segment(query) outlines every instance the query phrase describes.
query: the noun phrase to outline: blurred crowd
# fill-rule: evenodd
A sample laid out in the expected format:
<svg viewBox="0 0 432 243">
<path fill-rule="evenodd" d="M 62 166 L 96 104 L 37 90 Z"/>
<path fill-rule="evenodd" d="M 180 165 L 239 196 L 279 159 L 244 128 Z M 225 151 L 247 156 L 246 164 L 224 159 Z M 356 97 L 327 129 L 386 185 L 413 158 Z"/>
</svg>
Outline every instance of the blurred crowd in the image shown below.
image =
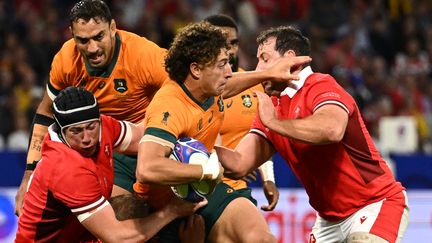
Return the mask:
<svg viewBox="0 0 432 243">
<path fill-rule="evenodd" d="M 193 21 L 199 21 L 212 14 L 219 13 L 227 14 L 237 19 L 240 29 L 240 66 L 250 70 L 254 69 L 256 62 L 256 37 L 261 30 L 271 26 L 292 24 L 297 26 L 310 38 L 312 46 L 313 71 L 332 74 L 340 84 L 355 97 L 360 108 L 368 130 L 374 138 L 378 137 L 378 126 L 380 118 L 384 116 L 413 116 L 416 120 L 419 138 L 419 152 L 432 153 L 432 75 L 431 71 L 432 51 L 432 1 L 428 0 L 107 0 L 118 28 L 128 30 L 146 37 L 167 48 L 178 29 Z M 44 91 L 52 59 L 65 40 L 70 39 L 68 13 L 76 0 L 0 0 L 0 149 L 21 150 L 27 149 L 29 130 L 35 111 Z"/>
</svg>

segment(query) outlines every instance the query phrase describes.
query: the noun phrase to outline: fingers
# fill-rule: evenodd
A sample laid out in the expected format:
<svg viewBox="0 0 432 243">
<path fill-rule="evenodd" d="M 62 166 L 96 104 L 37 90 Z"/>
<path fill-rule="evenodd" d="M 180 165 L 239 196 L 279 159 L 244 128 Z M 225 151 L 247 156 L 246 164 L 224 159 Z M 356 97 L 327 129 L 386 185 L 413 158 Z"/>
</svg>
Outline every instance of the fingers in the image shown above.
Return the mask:
<svg viewBox="0 0 432 243">
<path fill-rule="evenodd" d="M 203 207 L 207 205 L 208 203 L 207 199 L 205 199 L 201 201 L 197 203 L 196 204 L 194 210 L 194 211 L 198 210 L 198 209 Z"/>
<path fill-rule="evenodd" d="M 296 56 L 294 57 L 290 57 L 290 59 L 292 62 L 292 66 L 296 66 L 304 64 L 309 63 L 312 61 L 312 58 L 308 56 Z"/>
<path fill-rule="evenodd" d="M 272 195 L 268 200 L 269 204 L 267 205 L 260 206 L 262 207 L 260 208 L 264 211 L 272 211 L 276 206 L 278 201 L 277 196 L 272 194 L 270 195 Z"/>
<path fill-rule="evenodd" d="M 296 71 L 300 71 L 300 69 L 303 65 L 311 62 L 313 60 L 308 56 L 296 56 L 294 57 L 290 56 L 288 57 L 284 57 L 282 61 L 287 61 L 285 62 L 288 66 L 288 69 L 286 73 L 286 77 L 283 79 L 294 80 L 298 80 L 301 78 L 297 75 L 291 74 Z"/>
<path fill-rule="evenodd" d="M 264 93 L 259 91 L 255 91 L 255 95 L 256 94 L 258 99 L 258 103 L 261 104 L 265 101 L 266 96 L 269 97 Z"/>
<path fill-rule="evenodd" d="M 19 190 L 17 193 L 17 195 L 15 197 L 15 207 L 14 211 L 15 215 L 19 217 L 21 214 L 23 203 L 24 198 L 24 194 Z"/>
<path fill-rule="evenodd" d="M 21 209 L 16 206 L 14 212 L 14 213 L 18 218 L 21 214 Z"/>
<path fill-rule="evenodd" d="M 189 216 L 187 221 L 188 227 L 192 227 L 195 226 L 204 229 L 204 218 L 200 215 L 196 214 L 192 214 L 194 215 Z"/>
</svg>

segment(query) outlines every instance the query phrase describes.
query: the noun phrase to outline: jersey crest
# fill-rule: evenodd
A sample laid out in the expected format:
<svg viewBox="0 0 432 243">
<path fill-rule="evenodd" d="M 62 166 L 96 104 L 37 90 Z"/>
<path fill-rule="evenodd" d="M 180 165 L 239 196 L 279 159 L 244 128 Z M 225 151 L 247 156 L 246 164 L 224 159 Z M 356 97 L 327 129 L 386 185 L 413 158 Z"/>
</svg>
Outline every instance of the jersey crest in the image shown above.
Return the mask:
<svg viewBox="0 0 432 243">
<path fill-rule="evenodd" d="M 114 85 L 115 83 L 114 89 L 119 92 L 122 93 L 126 92 L 128 89 L 126 82 L 126 80 L 124 79 L 114 79 Z"/>
<path fill-rule="evenodd" d="M 241 96 L 243 103 L 243 105 L 248 108 L 250 108 L 252 106 L 252 102 L 251 98 L 249 94 L 245 94 L 247 95 L 243 95 Z"/>
</svg>

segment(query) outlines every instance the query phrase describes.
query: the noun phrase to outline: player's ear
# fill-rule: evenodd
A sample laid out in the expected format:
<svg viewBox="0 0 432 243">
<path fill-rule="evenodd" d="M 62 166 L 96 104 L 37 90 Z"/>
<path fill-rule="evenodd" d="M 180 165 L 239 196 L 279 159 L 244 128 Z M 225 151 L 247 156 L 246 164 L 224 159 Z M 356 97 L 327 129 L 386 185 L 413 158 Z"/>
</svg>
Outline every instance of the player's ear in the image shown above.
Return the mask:
<svg viewBox="0 0 432 243">
<path fill-rule="evenodd" d="M 295 51 L 290 49 L 289 50 L 285 52 L 283 56 L 285 57 L 289 57 L 287 56 L 291 57 L 295 57 L 296 55 Z"/>
<path fill-rule="evenodd" d="M 190 72 L 191 76 L 195 79 L 199 79 L 201 75 L 201 70 L 200 65 L 194 62 L 190 64 Z"/>
<path fill-rule="evenodd" d="M 114 19 L 112 19 L 110 23 L 110 26 L 111 34 L 114 36 L 116 32 L 116 23 Z"/>
</svg>

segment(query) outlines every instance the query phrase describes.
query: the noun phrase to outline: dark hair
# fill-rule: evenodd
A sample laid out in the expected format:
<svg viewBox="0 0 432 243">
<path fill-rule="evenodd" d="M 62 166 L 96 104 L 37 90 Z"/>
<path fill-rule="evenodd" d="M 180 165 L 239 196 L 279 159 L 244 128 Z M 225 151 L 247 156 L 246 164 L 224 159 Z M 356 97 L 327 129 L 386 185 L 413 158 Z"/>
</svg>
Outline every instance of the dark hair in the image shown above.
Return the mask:
<svg viewBox="0 0 432 243">
<path fill-rule="evenodd" d="M 69 18 L 71 26 L 73 22 L 75 22 L 79 19 L 85 20 L 86 22 L 93 18 L 104 21 L 110 23 L 112 19 L 112 15 L 108 6 L 104 1 L 100 0 L 83 0 L 73 5 L 75 6 L 71 9 Z"/>
<path fill-rule="evenodd" d="M 289 50 L 293 50 L 297 56 L 309 56 L 311 51 L 310 42 L 308 38 L 302 35 L 300 30 L 293 26 L 278 26 L 280 27 L 271 28 L 260 33 L 260 34 L 257 38 L 257 43 L 260 45 L 264 43 L 268 38 L 272 37 L 276 38 L 275 50 L 281 55 L 285 54 Z"/>
<path fill-rule="evenodd" d="M 189 73 L 190 64 L 194 62 L 202 66 L 214 64 L 222 48 L 229 49 L 226 36 L 220 28 L 216 27 L 205 21 L 201 21 L 201 22 L 190 24 L 180 30 L 174 39 L 172 44 L 165 58 L 165 68 L 171 79 L 179 83 L 183 83 Z"/>
<path fill-rule="evenodd" d="M 231 17 L 227 15 L 223 14 L 217 14 L 209 16 L 203 20 L 206 21 L 213 25 L 220 27 L 230 27 L 235 28 L 236 32 L 238 32 L 238 27 L 234 19 Z"/>
</svg>

